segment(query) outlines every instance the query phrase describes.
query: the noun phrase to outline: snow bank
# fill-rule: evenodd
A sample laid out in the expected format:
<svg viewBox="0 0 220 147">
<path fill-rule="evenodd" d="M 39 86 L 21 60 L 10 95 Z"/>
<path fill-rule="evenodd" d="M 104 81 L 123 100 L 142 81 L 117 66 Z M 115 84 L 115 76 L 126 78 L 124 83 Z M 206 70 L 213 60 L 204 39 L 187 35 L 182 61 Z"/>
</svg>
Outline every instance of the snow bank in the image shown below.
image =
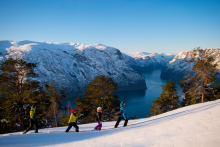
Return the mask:
<svg viewBox="0 0 220 147">
<path fill-rule="evenodd" d="M 115 122 L 104 122 L 103 125 L 102 131 L 90 131 L 97 125 L 96 123 L 90 124 L 79 125 L 80 129 L 79 133 L 74 132 L 73 127 L 68 134 L 64 132 L 67 127 L 44 129 L 39 130 L 40 133 L 36 134 L 32 131 L 31 131 L 26 134 L 21 134 L 21 132 L 6 134 L 0 136 L 0 146 L 51 146 L 55 147 L 62 146 L 93 147 L 116 147 L 120 146 L 133 147 L 140 147 L 144 146 L 149 147 L 168 147 L 172 146 L 183 147 L 220 147 L 220 100 L 215 100 L 217 101 L 208 102 L 185 107 L 156 116 L 144 119 L 130 120 L 127 127 L 122 127 L 123 123 L 122 121 L 118 129 L 113 128 Z"/>
</svg>

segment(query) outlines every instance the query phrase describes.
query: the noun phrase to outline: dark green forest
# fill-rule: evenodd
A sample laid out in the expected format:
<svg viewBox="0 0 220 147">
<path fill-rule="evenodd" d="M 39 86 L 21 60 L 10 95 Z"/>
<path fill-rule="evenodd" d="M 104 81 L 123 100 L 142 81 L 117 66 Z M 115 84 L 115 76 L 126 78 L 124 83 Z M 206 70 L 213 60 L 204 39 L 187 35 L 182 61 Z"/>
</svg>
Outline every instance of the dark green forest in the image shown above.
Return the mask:
<svg viewBox="0 0 220 147">
<path fill-rule="evenodd" d="M 46 85 L 34 80 L 36 75 L 33 70 L 37 65 L 33 63 L 28 63 L 21 59 L 12 59 L 10 58 L 5 61 L 1 61 L 0 66 L 0 134 L 19 131 L 23 131 L 29 126 L 29 113 L 30 109 L 33 104 L 37 105 L 37 117 L 39 128 L 43 128 L 64 126 L 68 125 L 68 122 L 70 113 L 71 103 L 69 102 L 66 106 L 62 106 L 61 102 L 65 99 L 67 94 L 66 89 L 62 88 L 59 91 L 58 89 L 53 81 L 49 81 Z M 183 79 L 179 83 L 186 98 L 181 99 L 178 95 L 175 81 L 169 80 L 166 85 L 162 85 L 162 92 L 158 98 L 154 101 L 150 111 L 151 115 L 153 116 L 186 106 L 209 101 L 215 100 L 220 98 L 220 86 L 218 82 L 216 85 L 217 74 L 218 76 L 217 64 L 214 64 L 214 60 L 208 53 L 208 49 L 203 50 L 199 48 L 193 50 L 193 53 L 191 59 L 187 60 L 188 63 L 194 63 L 190 73 L 186 73 Z M 102 75 L 94 78 L 84 91 L 84 97 L 79 96 L 75 99 L 76 103 L 75 107 L 76 111 L 76 117 L 79 124 L 95 122 L 96 107 L 102 107 L 103 113 L 103 121 L 111 121 L 115 120 L 117 116 L 114 115 L 115 108 L 119 106 L 120 102 L 116 94 L 118 92 L 117 85 L 110 77 Z M 134 118 L 138 118 L 137 114 Z"/>
<path fill-rule="evenodd" d="M 175 81 L 172 82 L 170 79 L 164 86 L 162 84 L 162 90 L 163 90 L 159 97 L 154 101 L 152 102 L 153 104 L 150 111 L 151 115 L 153 116 L 166 112 L 182 107 L 194 104 L 201 103 L 218 99 L 220 98 L 220 86 L 218 82 L 213 88 L 214 83 L 216 83 L 217 76 L 219 72 L 217 68 L 217 64 L 214 64 L 214 60 L 209 54 L 209 49 L 202 50 L 199 46 L 198 48 L 194 49 L 190 59 L 185 62 L 191 63 L 195 63 L 191 69 L 192 73 L 185 73 L 184 77 L 179 83 L 185 96 L 186 97 L 181 100 L 181 102 L 179 96 L 177 94 L 177 90 L 175 85 Z"/>
<path fill-rule="evenodd" d="M 21 59 L 12 59 L 10 58 L 5 61 L 1 61 L 0 66 L 0 129 L 0 133 L 7 133 L 11 132 L 22 131 L 29 126 L 29 115 L 30 109 L 33 104 L 37 104 L 37 117 L 39 129 L 40 128 L 57 127 L 65 125 L 68 125 L 71 103 L 66 106 L 62 106 L 61 101 L 65 99 L 67 94 L 66 89 L 62 88 L 58 91 L 55 82 L 51 81 L 44 85 L 43 85 L 33 79 L 36 75 L 35 76 L 34 69 L 37 65 L 33 63 L 28 63 Z M 100 77 L 95 77 L 93 81 L 87 87 L 86 91 L 84 91 L 85 97 L 76 97 L 76 103 L 75 108 L 77 112 L 78 123 L 84 123 L 95 122 L 95 118 L 96 108 L 100 105 L 103 109 L 103 116 L 105 121 L 113 120 L 112 109 L 116 107 L 120 103 L 117 96 L 114 94 L 118 91 L 117 86 L 110 77 L 101 75 Z"/>
<path fill-rule="evenodd" d="M 5 61 L 1 61 L 0 66 L 0 127 L 0 133 L 5 133 L 19 131 L 23 131 L 28 126 L 29 118 L 29 112 L 32 105 L 35 104 L 37 105 L 37 117 L 39 124 L 40 128 L 43 128 L 53 126 L 58 126 L 56 121 L 60 110 L 64 110 L 66 108 L 61 106 L 61 102 L 66 96 L 66 90 L 64 89 L 57 91 L 56 86 L 53 81 L 49 82 L 44 87 L 40 86 L 40 83 L 34 80 L 35 74 L 33 70 L 37 65 L 33 63 L 28 63 L 21 59 L 12 59 L 10 58 Z"/>
</svg>

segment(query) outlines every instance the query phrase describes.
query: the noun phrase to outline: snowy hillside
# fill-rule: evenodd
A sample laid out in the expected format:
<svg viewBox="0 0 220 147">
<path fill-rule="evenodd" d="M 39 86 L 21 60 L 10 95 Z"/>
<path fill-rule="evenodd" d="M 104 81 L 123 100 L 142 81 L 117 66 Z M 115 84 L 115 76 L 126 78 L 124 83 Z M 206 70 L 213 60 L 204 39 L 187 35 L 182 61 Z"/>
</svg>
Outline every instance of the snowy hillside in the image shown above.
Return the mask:
<svg viewBox="0 0 220 147">
<path fill-rule="evenodd" d="M 93 45 L 88 45 L 77 43 L 54 43 L 44 42 L 22 41 L 18 41 L 14 42 L 10 41 L 0 41 L 0 60 L 4 60 L 7 58 L 21 58 L 29 62 L 33 63 L 37 63 L 37 67 L 35 68 L 35 72 L 37 76 L 36 80 L 40 81 L 42 83 L 46 83 L 52 79 L 59 88 L 64 87 L 70 92 L 82 92 L 89 83 L 97 76 L 103 75 L 107 75 L 111 77 L 118 85 L 118 90 L 129 89 L 146 89 L 145 78 L 137 72 L 131 68 L 124 62 L 123 57 L 121 52 L 117 49 L 99 44 Z"/>
<path fill-rule="evenodd" d="M 154 69 L 163 67 L 165 65 L 174 58 L 175 55 L 162 53 L 156 53 L 138 52 L 133 52 L 135 53 L 130 53 L 124 54 L 125 57 L 124 57 L 126 64 L 127 64 L 132 68 L 142 73 L 154 70 Z M 130 56 L 128 57 L 126 57 L 126 55 Z"/>
<path fill-rule="evenodd" d="M 122 127 L 123 121 L 120 123 L 119 128 L 115 129 L 113 127 L 116 122 L 104 122 L 103 127 L 101 131 L 90 131 L 97 125 L 96 123 L 79 125 L 80 131 L 79 133 L 74 132 L 73 127 L 68 134 L 64 132 L 67 127 L 54 128 L 48 129 L 41 129 L 37 135 L 31 131 L 26 134 L 21 134 L 21 132 L 0 135 L 0 146 L 12 147 L 17 146 L 27 147 L 34 146 L 46 146 L 61 147 L 65 146 L 88 147 L 119 147 L 117 146 L 126 147 L 182 147 L 220 147 L 220 100 L 215 101 L 209 102 L 189 106 L 172 111 L 153 117 L 142 119 L 130 120 L 127 127 Z"/>
<path fill-rule="evenodd" d="M 190 59 L 191 55 L 193 54 L 193 50 L 189 50 L 191 51 L 186 51 L 178 53 L 164 68 L 162 68 L 161 74 L 161 78 L 168 79 L 182 79 L 183 75 L 184 77 L 185 72 L 190 72 L 190 68 L 195 64 L 193 63 L 184 62 L 189 59 Z M 214 59 L 215 61 L 214 63 L 218 64 L 218 69 L 220 69 L 220 48 L 210 48 L 209 53 Z"/>
</svg>

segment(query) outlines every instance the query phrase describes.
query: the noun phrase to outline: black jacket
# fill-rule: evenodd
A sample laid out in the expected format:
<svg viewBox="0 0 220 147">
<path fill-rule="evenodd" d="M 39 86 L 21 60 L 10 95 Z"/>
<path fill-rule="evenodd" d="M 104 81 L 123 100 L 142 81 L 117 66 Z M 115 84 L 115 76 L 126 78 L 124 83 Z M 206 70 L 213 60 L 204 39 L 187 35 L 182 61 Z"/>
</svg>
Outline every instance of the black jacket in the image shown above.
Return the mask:
<svg viewBox="0 0 220 147">
<path fill-rule="evenodd" d="M 96 114 L 96 121 L 102 121 L 102 113 L 98 112 Z"/>
</svg>

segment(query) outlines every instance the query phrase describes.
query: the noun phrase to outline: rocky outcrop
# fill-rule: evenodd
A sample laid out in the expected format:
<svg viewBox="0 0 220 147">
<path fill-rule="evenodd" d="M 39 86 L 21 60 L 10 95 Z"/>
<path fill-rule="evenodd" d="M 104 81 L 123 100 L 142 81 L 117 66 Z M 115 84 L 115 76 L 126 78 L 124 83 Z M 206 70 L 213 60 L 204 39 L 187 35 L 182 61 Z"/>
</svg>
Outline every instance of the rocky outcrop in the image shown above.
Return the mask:
<svg viewBox="0 0 220 147">
<path fill-rule="evenodd" d="M 193 67 L 193 66 L 196 61 L 190 63 L 185 61 L 190 60 L 191 60 L 191 55 L 193 54 L 193 50 L 189 51 L 187 51 L 178 53 L 167 65 L 162 68 L 161 73 L 161 78 L 166 79 L 181 80 L 185 74 L 185 72 L 192 73 L 191 67 Z M 214 64 L 216 64 L 219 66 L 216 68 L 220 69 L 220 52 L 219 48 L 210 48 L 208 51 L 209 55 L 213 57 L 215 61 L 214 60 Z"/>
</svg>

